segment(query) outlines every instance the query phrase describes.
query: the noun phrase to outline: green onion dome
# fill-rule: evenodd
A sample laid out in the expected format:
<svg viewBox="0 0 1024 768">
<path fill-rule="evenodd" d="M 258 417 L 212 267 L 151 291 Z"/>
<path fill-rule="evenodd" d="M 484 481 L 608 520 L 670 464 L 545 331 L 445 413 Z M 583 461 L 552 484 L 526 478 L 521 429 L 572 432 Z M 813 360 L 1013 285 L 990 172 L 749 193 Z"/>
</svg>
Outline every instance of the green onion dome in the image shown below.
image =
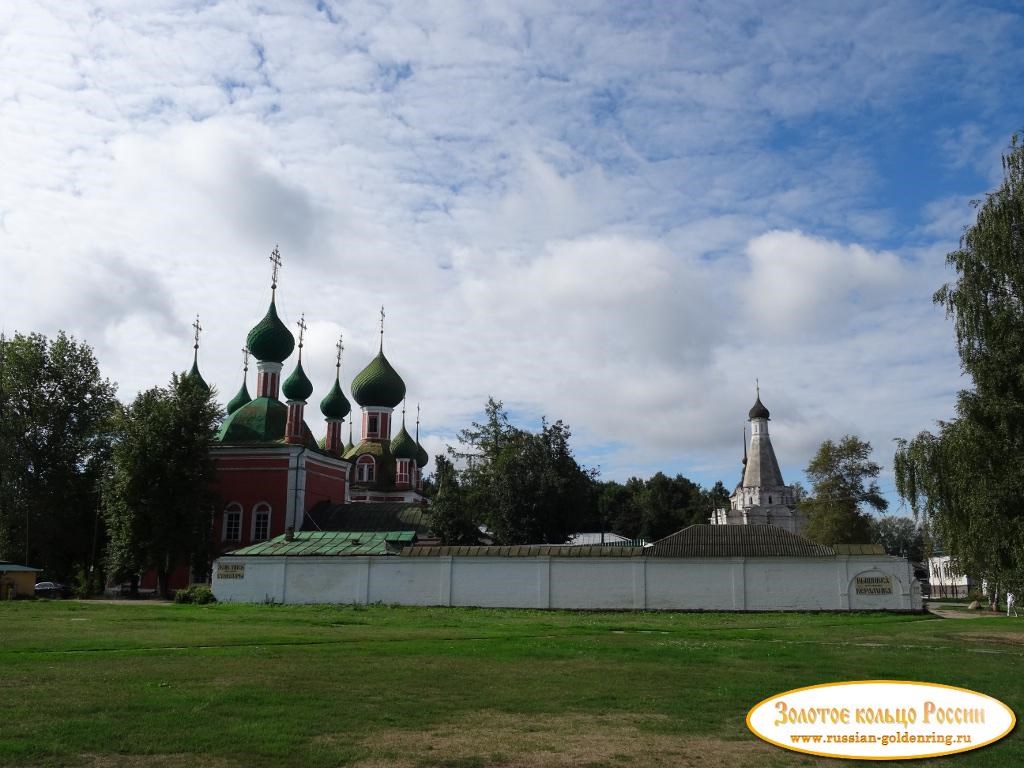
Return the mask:
<svg viewBox="0 0 1024 768">
<path fill-rule="evenodd" d="M 284 438 L 288 408 L 280 401 L 265 397 L 260 397 L 242 406 L 224 421 L 215 439 L 216 441 L 224 443 L 279 442 Z"/>
<path fill-rule="evenodd" d="M 394 408 L 404 399 L 406 391 L 404 382 L 385 357 L 381 350 L 376 357 L 353 379 L 351 389 L 354 399 L 362 406 L 376 406 Z"/>
<path fill-rule="evenodd" d="M 292 334 L 278 316 L 275 303 L 272 299 L 265 317 L 251 329 L 247 337 L 247 346 L 256 359 L 263 362 L 271 362 L 282 363 L 294 350 L 295 342 Z"/>
<path fill-rule="evenodd" d="M 252 401 L 252 399 L 247 388 L 247 384 L 244 380 L 237 394 L 228 402 L 226 409 L 228 415 L 232 414 L 243 406 Z"/>
<path fill-rule="evenodd" d="M 187 376 L 191 380 L 202 390 L 206 392 L 210 392 L 210 388 L 201 375 L 198 367 L 197 360 L 194 359 L 193 365 Z"/>
<path fill-rule="evenodd" d="M 417 466 L 421 469 L 426 466 L 429 460 L 429 456 L 427 452 L 420 443 L 416 442 L 417 452 L 416 458 Z"/>
<path fill-rule="evenodd" d="M 750 420 L 760 418 L 769 419 L 769 410 L 761 403 L 759 396 L 759 394 L 754 405 L 748 413 L 748 417 Z"/>
<path fill-rule="evenodd" d="M 397 459 L 406 459 L 413 460 L 417 459 L 417 444 L 408 433 L 403 423 L 401 429 L 392 440 L 390 446 L 392 455 Z"/>
<path fill-rule="evenodd" d="M 287 400 L 296 401 L 307 401 L 313 391 L 313 385 L 303 370 L 301 361 L 300 359 L 294 371 L 284 382 L 281 390 Z"/>
<path fill-rule="evenodd" d="M 341 389 L 338 379 L 336 378 L 333 386 L 329 392 L 323 399 L 320 404 L 321 411 L 325 418 L 341 420 L 345 418 L 351 411 L 351 405 Z"/>
</svg>

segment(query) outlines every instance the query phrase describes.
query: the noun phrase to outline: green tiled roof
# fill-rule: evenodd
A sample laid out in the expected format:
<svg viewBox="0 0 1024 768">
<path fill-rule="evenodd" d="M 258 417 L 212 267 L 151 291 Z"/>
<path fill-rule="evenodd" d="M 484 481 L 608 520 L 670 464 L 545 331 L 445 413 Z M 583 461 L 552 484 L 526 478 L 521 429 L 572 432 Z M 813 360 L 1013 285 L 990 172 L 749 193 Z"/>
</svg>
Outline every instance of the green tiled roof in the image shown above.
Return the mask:
<svg viewBox="0 0 1024 768">
<path fill-rule="evenodd" d="M 247 388 L 246 382 L 244 380 L 238 392 L 227 404 L 226 411 L 229 416 L 243 406 L 252 401 L 252 399 Z"/>
<path fill-rule="evenodd" d="M 354 459 L 362 455 L 372 455 L 384 461 L 389 461 L 393 463 L 393 456 L 390 449 L 390 441 L 385 441 L 364 440 L 345 452 L 344 458 L 349 459 Z"/>
<path fill-rule="evenodd" d="M 295 369 L 291 375 L 285 380 L 282 386 L 282 392 L 287 400 L 306 402 L 313 391 L 313 385 L 305 373 L 302 366 L 301 360 L 299 360 Z"/>
<path fill-rule="evenodd" d="M 226 443 L 263 442 L 275 442 L 284 439 L 287 416 L 287 406 L 277 400 L 266 397 L 260 397 L 245 404 L 227 418 L 216 436 L 215 440 Z"/>
<path fill-rule="evenodd" d="M 405 398 L 406 388 L 403 380 L 388 361 L 382 351 L 352 380 L 351 391 L 356 402 L 363 406 L 377 406 L 394 408 Z"/>
<path fill-rule="evenodd" d="M 293 540 L 289 541 L 283 535 L 230 552 L 227 556 L 351 556 L 398 554 L 402 548 L 414 543 L 416 531 L 403 531 L 341 532 L 303 531 L 294 533 Z"/>
<path fill-rule="evenodd" d="M 429 457 L 427 451 L 423 448 L 421 444 L 417 442 L 416 444 L 417 450 L 417 457 L 416 455 L 417 466 L 421 469 L 426 466 L 429 461 Z"/>
<path fill-rule="evenodd" d="M 390 450 L 390 441 L 379 441 L 363 440 L 353 448 L 344 453 L 343 458 L 355 463 L 359 456 L 371 455 L 377 458 L 375 478 L 372 483 L 360 483 L 356 480 L 355 485 L 379 488 L 385 488 L 393 486 L 395 479 L 395 472 L 396 464 L 395 459 Z"/>
<path fill-rule="evenodd" d="M 426 506 L 401 502 L 358 502 L 347 504 L 332 504 L 322 502 L 313 506 L 305 515 L 302 527 L 304 531 L 377 531 L 412 530 L 423 535 L 429 531 L 429 519 Z"/>
<path fill-rule="evenodd" d="M 282 363 L 293 351 L 295 342 L 292 334 L 277 315 L 276 303 L 272 300 L 267 313 L 261 321 L 251 329 L 247 337 L 247 346 L 258 361 Z"/>
<path fill-rule="evenodd" d="M 339 381 L 336 377 L 333 387 L 320 403 L 320 408 L 323 415 L 328 419 L 335 419 L 340 420 L 345 418 L 351 411 L 351 405 L 341 389 Z"/>
<path fill-rule="evenodd" d="M 391 440 L 390 448 L 392 455 L 397 459 L 417 459 L 418 454 L 417 445 L 407 431 L 403 422 L 402 427 L 396 436 Z"/>
</svg>

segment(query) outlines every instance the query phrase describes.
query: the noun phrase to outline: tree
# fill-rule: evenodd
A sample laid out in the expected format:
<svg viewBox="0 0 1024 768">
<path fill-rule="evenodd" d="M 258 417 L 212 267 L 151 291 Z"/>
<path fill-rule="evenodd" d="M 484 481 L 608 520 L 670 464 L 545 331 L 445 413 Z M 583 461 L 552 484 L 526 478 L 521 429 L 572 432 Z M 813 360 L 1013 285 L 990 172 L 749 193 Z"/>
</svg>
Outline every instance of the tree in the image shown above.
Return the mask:
<svg viewBox="0 0 1024 768">
<path fill-rule="evenodd" d="M 53 579 L 71 581 L 94 565 L 94 553 L 102 533 L 98 525 L 98 484 L 109 458 L 113 417 L 118 408 L 114 384 L 102 377 L 91 347 L 60 332 L 53 341 L 38 333 L 16 335 L 10 339 L 0 338 L 0 558 L 37 564 Z"/>
<path fill-rule="evenodd" d="M 923 536 L 921 528 L 913 519 L 902 516 L 881 515 L 870 520 L 870 542 L 882 545 L 888 555 L 905 557 L 914 562 L 921 562 L 924 558 Z"/>
<path fill-rule="evenodd" d="M 714 510 L 722 508 L 729 508 L 730 504 L 730 493 L 721 480 L 715 482 L 711 489 L 702 490 L 703 504 L 709 517 Z"/>
<path fill-rule="evenodd" d="M 121 417 L 112 458 L 112 470 L 103 488 L 103 505 L 110 538 L 108 553 L 109 568 L 115 577 L 123 579 L 150 569 L 156 570 L 159 592 L 166 595 L 169 575 L 177 567 L 187 565 L 204 573 L 208 568 L 214 494 L 211 489 L 214 473 L 209 447 L 221 415 L 214 392 L 200 386 L 192 377 L 174 374 L 168 388 L 157 387 L 139 394 Z"/>
<path fill-rule="evenodd" d="M 598 485 L 596 502 L 600 528 L 604 531 L 611 531 L 630 538 L 639 538 L 641 529 L 642 513 L 638 502 L 638 498 L 643 489 L 643 481 L 634 477 L 623 484 L 613 481 L 607 481 Z"/>
<path fill-rule="evenodd" d="M 692 524 L 707 522 L 707 515 L 704 511 L 700 487 L 681 475 L 671 479 L 659 471 L 647 481 L 639 501 L 642 512 L 641 534 L 647 541 L 655 541 Z"/>
<path fill-rule="evenodd" d="M 438 455 L 435 459 L 434 481 L 436 488 L 429 509 L 432 530 L 444 545 L 474 545 L 479 543 L 479 525 L 474 521 L 454 465 L 444 455 Z"/>
<path fill-rule="evenodd" d="M 458 434 L 463 450 L 448 449 L 454 459 L 464 465 L 459 478 L 466 503 L 490 529 L 497 542 L 504 544 L 545 543 L 562 543 L 577 530 L 578 523 L 592 514 L 595 503 L 594 471 L 581 467 L 576 461 L 569 446 L 570 428 L 560 421 L 549 423 L 543 419 L 540 433 L 532 433 L 511 425 L 501 403 L 490 397 L 485 407 L 486 422 L 473 424 Z"/>
<path fill-rule="evenodd" d="M 812 496 L 800 502 L 799 507 L 809 517 L 805 535 L 824 544 L 843 543 L 865 543 L 869 541 L 871 517 L 865 512 L 864 506 L 882 513 L 888 506 L 876 481 L 882 467 L 870 460 L 871 445 L 855 436 L 846 435 L 837 444 L 828 439 L 822 444 L 805 471 L 812 485 Z"/>
<path fill-rule="evenodd" d="M 1000 187 L 983 201 L 973 202 L 978 211 L 975 223 L 964 231 L 959 248 L 947 255 L 946 263 L 956 271 L 956 281 L 943 285 L 933 297 L 953 322 L 963 371 L 970 377 L 973 387 L 958 393 L 955 419 L 939 423 L 937 433 L 922 432 L 910 441 L 898 440 L 895 461 L 897 489 L 928 532 L 940 536 L 955 567 L 996 587 L 1020 580 L 1024 564 L 1024 475 L 1020 470 L 1024 455 L 1024 279 L 1024 146 L 1015 135 L 1003 160 L 1004 179 Z"/>
</svg>

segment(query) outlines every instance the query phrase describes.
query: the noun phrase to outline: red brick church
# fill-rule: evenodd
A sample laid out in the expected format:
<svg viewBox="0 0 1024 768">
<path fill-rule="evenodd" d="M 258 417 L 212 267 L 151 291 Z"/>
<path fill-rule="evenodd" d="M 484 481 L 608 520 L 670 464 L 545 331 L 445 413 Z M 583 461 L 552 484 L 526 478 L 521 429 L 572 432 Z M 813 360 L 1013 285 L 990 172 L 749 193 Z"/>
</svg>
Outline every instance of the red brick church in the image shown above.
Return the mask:
<svg viewBox="0 0 1024 768">
<path fill-rule="evenodd" d="M 215 489 L 222 503 L 213 518 L 213 556 L 293 531 L 341 530 L 426 532 L 422 476 L 429 457 L 418 441 L 419 419 L 417 415 L 415 438 L 406 429 L 404 406 L 397 435 L 391 436 L 395 410 L 405 402 L 405 383 L 383 353 L 383 310 L 378 354 L 352 379 L 350 391 L 361 412 L 358 444 L 352 444 L 352 408 L 341 384 L 342 342 L 338 340 L 335 379 L 318 405 L 326 421 L 326 434 L 318 441 L 303 417 L 315 387 L 303 370 L 302 353 L 306 323 L 300 319 L 298 342 L 278 315 L 275 303 L 280 256 L 275 248 L 270 304 L 264 317 L 247 333 L 242 386 L 226 407 L 227 415 L 210 448 L 216 471 Z M 249 354 L 257 360 L 256 398 L 250 396 L 247 382 Z M 190 581 L 183 568 L 172 580 L 174 588 Z M 282 383 L 283 369 L 298 347 L 293 368 Z M 197 354 L 190 374 L 206 386 L 199 371 Z M 347 444 L 342 437 L 345 420 L 350 418 Z"/>
</svg>

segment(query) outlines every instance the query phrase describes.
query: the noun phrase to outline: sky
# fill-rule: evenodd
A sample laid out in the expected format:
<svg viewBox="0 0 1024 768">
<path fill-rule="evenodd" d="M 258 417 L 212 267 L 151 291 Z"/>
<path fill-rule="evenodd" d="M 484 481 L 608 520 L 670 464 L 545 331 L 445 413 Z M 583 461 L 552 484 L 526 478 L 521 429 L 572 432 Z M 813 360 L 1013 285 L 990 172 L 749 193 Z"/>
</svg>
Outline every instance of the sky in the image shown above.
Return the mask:
<svg viewBox="0 0 1024 768">
<path fill-rule="evenodd" d="M 785 479 L 798 481 L 821 441 L 853 433 L 872 443 L 892 505 L 892 444 L 951 417 L 962 378 L 950 323 L 930 297 L 952 275 L 944 260 L 974 216 L 970 203 L 999 185 L 1001 153 L 1024 124 L 1024 13 L 1018 4 L 983 2 L 547 2 L 124 1 L 8 0 L 0 5 L 0 327 L 4 333 L 65 330 L 89 344 L 124 401 L 191 366 L 195 315 L 202 325 L 199 367 L 225 403 L 241 385 L 244 337 L 270 303 L 270 251 L 282 252 L 277 308 L 293 330 L 303 313 L 308 325 L 303 365 L 316 387 L 306 417 L 318 437 L 325 430 L 316 405 L 333 383 L 336 341 L 344 336 L 343 389 L 377 352 L 380 306 L 386 307 L 384 351 L 407 384 L 410 411 L 422 407 L 421 439 L 431 456 L 444 450 L 494 396 L 520 426 L 537 430 L 542 416 L 570 424 L 577 459 L 613 481 L 663 472 L 733 487 L 739 479 L 744 424 L 758 382 Z"/>
</svg>

